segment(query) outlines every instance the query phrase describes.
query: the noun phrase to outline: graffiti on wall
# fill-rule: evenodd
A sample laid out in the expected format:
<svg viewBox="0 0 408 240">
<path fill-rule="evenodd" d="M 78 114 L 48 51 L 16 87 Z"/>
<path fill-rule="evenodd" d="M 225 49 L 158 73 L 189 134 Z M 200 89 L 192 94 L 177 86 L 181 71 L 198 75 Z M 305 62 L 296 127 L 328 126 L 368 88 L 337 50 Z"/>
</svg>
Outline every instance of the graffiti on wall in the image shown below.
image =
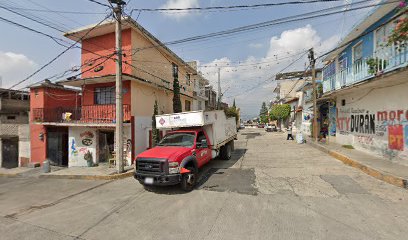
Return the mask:
<svg viewBox="0 0 408 240">
<path fill-rule="evenodd" d="M 353 135 L 354 143 L 371 151 L 378 151 L 391 159 L 397 156 L 402 152 L 408 152 L 408 110 L 383 110 L 374 112 L 365 109 L 345 108 L 338 108 L 337 125 L 338 133 L 342 135 Z"/>
</svg>

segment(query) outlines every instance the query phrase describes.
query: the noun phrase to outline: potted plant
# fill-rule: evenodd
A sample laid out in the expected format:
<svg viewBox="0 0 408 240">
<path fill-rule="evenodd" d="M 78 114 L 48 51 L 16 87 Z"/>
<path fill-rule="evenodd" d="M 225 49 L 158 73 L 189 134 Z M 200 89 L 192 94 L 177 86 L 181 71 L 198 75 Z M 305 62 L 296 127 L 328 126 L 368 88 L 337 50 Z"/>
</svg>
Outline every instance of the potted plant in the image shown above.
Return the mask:
<svg viewBox="0 0 408 240">
<path fill-rule="evenodd" d="M 375 58 L 368 58 L 366 62 L 368 66 L 368 73 L 373 75 L 378 73 L 382 71 L 387 65 L 388 64 L 386 60 Z"/>
<path fill-rule="evenodd" d="M 92 167 L 93 165 L 93 158 L 92 153 L 88 150 L 84 155 L 84 159 L 87 161 L 87 165 L 88 167 Z"/>
</svg>

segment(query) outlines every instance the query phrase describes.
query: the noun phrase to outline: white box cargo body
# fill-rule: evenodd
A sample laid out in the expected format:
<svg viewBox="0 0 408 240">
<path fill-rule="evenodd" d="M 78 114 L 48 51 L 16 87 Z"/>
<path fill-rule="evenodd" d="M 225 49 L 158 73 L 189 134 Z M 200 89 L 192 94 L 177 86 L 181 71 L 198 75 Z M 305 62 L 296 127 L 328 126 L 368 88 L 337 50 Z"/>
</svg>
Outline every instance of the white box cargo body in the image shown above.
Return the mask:
<svg viewBox="0 0 408 240">
<path fill-rule="evenodd" d="M 211 145 L 211 149 L 216 150 L 230 141 L 235 139 L 237 135 L 237 130 L 235 118 L 227 118 L 223 110 L 218 110 L 214 111 L 197 111 L 177 113 L 172 114 L 156 115 L 156 127 L 159 129 L 177 129 L 181 128 L 202 127 L 207 134 L 209 138 Z"/>
</svg>

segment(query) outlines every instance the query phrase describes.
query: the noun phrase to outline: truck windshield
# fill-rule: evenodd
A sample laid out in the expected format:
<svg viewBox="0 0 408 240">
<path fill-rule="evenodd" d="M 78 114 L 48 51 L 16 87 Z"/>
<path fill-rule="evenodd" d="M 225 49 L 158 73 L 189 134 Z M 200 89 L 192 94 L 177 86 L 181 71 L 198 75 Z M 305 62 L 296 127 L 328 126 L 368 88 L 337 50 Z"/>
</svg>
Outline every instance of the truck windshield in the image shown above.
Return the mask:
<svg viewBox="0 0 408 240">
<path fill-rule="evenodd" d="M 195 134 L 193 133 L 175 133 L 167 135 L 159 142 L 158 146 L 175 146 L 192 147 L 194 144 Z"/>
</svg>

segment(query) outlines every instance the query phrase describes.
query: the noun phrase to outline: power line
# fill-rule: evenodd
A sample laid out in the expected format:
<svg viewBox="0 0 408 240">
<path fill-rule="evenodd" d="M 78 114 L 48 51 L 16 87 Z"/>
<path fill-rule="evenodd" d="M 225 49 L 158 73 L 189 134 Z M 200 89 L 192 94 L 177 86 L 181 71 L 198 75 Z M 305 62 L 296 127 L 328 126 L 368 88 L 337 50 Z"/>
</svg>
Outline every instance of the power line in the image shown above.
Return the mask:
<svg viewBox="0 0 408 240">
<path fill-rule="evenodd" d="M 215 10 L 236 9 L 253 9 L 258 8 L 271 7 L 287 5 L 308 4 L 313 3 L 317 3 L 332 2 L 343 1 L 341 0 L 312 0 L 310 1 L 294 1 L 290 2 L 272 3 L 261 4 L 247 5 L 222 6 L 206 7 L 200 7 L 178 8 L 135 8 L 131 10 L 133 11 L 137 11 L 156 12 L 187 11 L 200 11 Z"/>
<path fill-rule="evenodd" d="M 111 8 L 111 6 L 104 3 L 98 2 L 100 1 L 92 0 L 86 0 L 88 1 L 99 5 L 102 6 L 106 7 Z"/>
<path fill-rule="evenodd" d="M 11 89 L 30 79 L 30 78 L 34 76 L 45 68 L 51 64 L 68 51 L 73 47 L 80 41 L 84 38 L 92 31 L 103 22 L 112 15 L 110 14 L 109 14 L 101 21 L 90 29 L 80 38 L 64 50 L 48 62 L 42 66 L 37 70 L 22 80 L 11 86 L 9 89 Z"/>
<path fill-rule="evenodd" d="M 88 12 L 70 11 L 53 10 L 49 9 L 34 9 L 30 8 L 14 7 L 8 7 L 11 9 L 27 11 L 36 12 L 53 13 L 70 14 L 87 15 L 104 15 L 107 13 L 99 12 Z"/>
<path fill-rule="evenodd" d="M 395 3 L 400 1 L 396 0 L 391 2 L 387 2 L 372 4 L 354 8 L 344 9 L 340 11 L 325 13 L 320 13 L 323 11 L 329 11 L 343 8 L 345 6 L 355 5 L 360 4 L 368 2 L 366 1 L 361 1 L 350 4 L 344 5 L 339 6 L 325 9 L 292 16 L 254 24 L 244 26 L 227 30 L 220 31 L 202 35 L 195 36 L 173 41 L 166 42 L 148 47 L 141 48 L 135 49 L 133 54 L 135 54 L 139 51 L 154 48 L 185 43 L 195 41 L 203 40 L 211 38 L 215 38 L 224 36 L 253 30 L 291 22 L 299 21 L 321 17 L 338 14 L 349 11 L 353 11 L 372 7 L 382 5 Z"/>
<path fill-rule="evenodd" d="M 240 93 L 235 95 L 226 97 L 227 98 L 229 99 L 235 97 L 245 94 L 246 94 L 261 86 L 262 84 L 266 83 L 271 80 L 277 75 L 283 72 L 287 69 L 294 65 L 294 64 L 305 56 L 308 51 L 304 51 L 303 54 L 301 54 L 299 58 L 296 59 L 292 62 L 282 69 L 277 73 L 272 75 L 272 76 L 265 80 L 248 89 L 246 89 Z"/>
</svg>

